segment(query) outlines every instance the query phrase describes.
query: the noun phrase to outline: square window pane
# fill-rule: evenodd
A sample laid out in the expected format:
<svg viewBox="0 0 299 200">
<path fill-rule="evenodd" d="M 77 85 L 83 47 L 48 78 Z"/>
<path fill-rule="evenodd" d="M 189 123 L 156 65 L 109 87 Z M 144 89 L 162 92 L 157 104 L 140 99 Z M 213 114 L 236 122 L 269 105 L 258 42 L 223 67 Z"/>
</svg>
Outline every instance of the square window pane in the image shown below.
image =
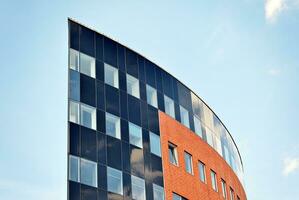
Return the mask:
<svg viewBox="0 0 299 200">
<path fill-rule="evenodd" d="M 174 103 L 174 101 L 170 98 L 165 95 L 164 96 L 164 102 L 165 110 L 166 114 L 167 114 L 173 118 L 175 118 Z"/>
<path fill-rule="evenodd" d="M 151 132 L 150 133 L 150 147 L 151 153 L 152 153 L 156 155 L 161 157 L 161 152 L 160 141 L 160 137 L 157 135 Z"/>
<path fill-rule="evenodd" d="M 157 108 L 157 94 L 156 89 L 155 89 L 152 87 L 148 85 L 146 85 L 146 89 L 147 99 L 148 104 L 149 104 Z"/>
<path fill-rule="evenodd" d="M 169 151 L 169 159 L 170 163 L 171 163 L 178 166 L 178 165 L 177 149 L 175 148 L 178 148 L 174 145 L 169 143 L 168 147 Z"/>
<path fill-rule="evenodd" d="M 154 200 L 164 200 L 164 188 L 155 184 L 153 184 L 153 192 Z"/>
<path fill-rule="evenodd" d="M 69 104 L 69 121 L 79 124 L 79 103 L 72 101 L 70 101 Z"/>
<path fill-rule="evenodd" d="M 118 71 L 119 70 L 105 63 L 104 65 L 105 75 L 105 83 L 110 85 L 116 88 L 120 87 L 119 86 Z"/>
<path fill-rule="evenodd" d="M 79 158 L 75 156 L 70 155 L 69 158 L 69 180 L 75 181 L 78 182 L 80 181 L 79 176 L 80 178 L 79 173 Z"/>
<path fill-rule="evenodd" d="M 145 181 L 142 179 L 138 177 L 131 175 L 132 191 L 132 199 L 139 200 L 145 200 Z"/>
<path fill-rule="evenodd" d="M 69 57 L 70 55 L 69 60 L 70 68 L 76 71 L 79 71 L 79 52 L 73 49 L 70 49 L 69 52 Z"/>
<path fill-rule="evenodd" d="M 180 106 L 180 110 L 181 122 L 182 124 L 189 128 L 189 114 L 188 112 L 184 107 Z"/>
<path fill-rule="evenodd" d="M 202 138 L 202 135 L 201 122 L 195 115 L 194 118 L 194 123 L 195 133 Z"/>
<path fill-rule="evenodd" d="M 95 60 L 94 58 L 82 53 L 80 53 L 80 72 L 91 77 L 95 78 Z"/>
<path fill-rule="evenodd" d="M 185 167 L 187 172 L 191 174 L 193 174 L 192 160 L 192 156 L 188 153 L 186 151 L 184 157 L 185 155 Z"/>
<path fill-rule="evenodd" d="M 92 129 L 96 130 L 96 109 L 90 106 L 84 105 L 86 104 L 81 104 L 81 125 Z"/>
<path fill-rule="evenodd" d="M 84 159 L 81 158 L 80 167 L 80 177 L 81 183 L 85 184 L 90 186 L 97 187 L 97 163 Z"/>
<path fill-rule="evenodd" d="M 116 169 L 109 167 L 107 167 L 107 189 L 110 193 L 111 192 L 122 195 L 123 193 L 123 179 L 122 172 Z"/>
<path fill-rule="evenodd" d="M 205 164 L 199 161 L 198 165 L 199 169 L 199 173 L 200 179 L 202 182 L 206 183 L 205 167 Z"/>
<path fill-rule="evenodd" d="M 138 98 L 140 97 L 139 87 L 139 83 L 138 79 L 137 79 L 132 76 L 128 74 L 127 75 L 127 93 Z"/>
<path fill-rule="evenodd" d="M 130 143 L 136 146 L 141 148 L 143 147 L 142 140 L 142 131 L 141 127 L 138 126 L 130 122 L 129 123 L 129 135 Z"/>
<path fill-rule="evenodd" d="M 120 118 L 114 115 L 107 113 L 106 114 L 106 134 L 116 138 L 120 139 Z"/>
</svg>

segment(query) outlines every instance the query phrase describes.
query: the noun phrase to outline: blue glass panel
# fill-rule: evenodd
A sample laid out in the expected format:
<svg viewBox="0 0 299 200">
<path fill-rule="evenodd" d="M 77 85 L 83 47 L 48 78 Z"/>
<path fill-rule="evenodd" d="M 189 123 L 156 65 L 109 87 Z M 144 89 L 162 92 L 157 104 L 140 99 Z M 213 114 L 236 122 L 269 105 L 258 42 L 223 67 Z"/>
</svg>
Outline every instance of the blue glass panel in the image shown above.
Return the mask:
<svg viewBox="0 0 299 200">
<path fill-rule="evenodd" d="M 102 133 L 98 132 L 97 135 L 97 144 L 98 158 L 98 162 L 104 164 L 106 164 L 106 158 L 107 160 L 106 153 L 106 135 L 105 135 Z"/>
<path fill-rule="evenodd" d="M 125 63 L 125 48 L 123 46 L 119 45 L 118 44 L 118 49 L 117 53 L 118 57 L 118 66 L 121 71 L 126 72 Z"/>
<path fill-rule="evenodd" d="M 138 67 L 137 58 L 137 54 L 129 49 L 126 49 L 126 63 L 127 73 L 137 78 L 138 78 Z"/>
<path fill-rule="evenodd" d="M 121 142 L 120 140 L 113 137 L 107 136 L 107 162 L 108 166 L 121 170 L 122 169 L 122 165 L 121 160 L 122 162 L 121 149 Z"/>
<path fill-rule="evenodd" d="M 148 124 L 149 130 L 157 134 L 159 134 L 159 126 L 158 111 L 157 109 L 149 105 L 148 106 Z"/>
<path fill-rule="evenodd" d="M 104 83 L 100 81 L 97 81 L 97 107 L 98 109 L 105 110 L 105 90 Z"/>
<path fill-rule="evenodd" d="M 129 132 L 128 121 L 121 119 L 121 139 L 124 141 L 129 142 Z"/>
<path fill-rule="evenodd" d="M 97 190 L 96 188 L 81 184 L 81 200 L 97 200 Z"/>
<path fill-rule="evenodd" d="M 162 166 L 162 162 L 161 158 L 153 154 L 151 156 L 151 174 L 153 182 L 154 183 L 163 187 L 163 181 Z"/>
<path fill-rule="evenodd" d="M 156 80 L 157 90 L 161 92 L 162 93 L 163 93 L 162 78 L 162 71 L 160 67 L 156 67 Z"/>
<path fill-rule="evenodd" d="M 122 153 L 123 159 L 122 161 L 123 171 L 129 172 L 130 173 L 131 172 L 130 161 L 130 147 L 129 143 L 125 142 L 122 142 Z"/>
<path fill-rule="evenodd" d="M 70 79 L 69 84 L 70 84 L 69 88 L 70 90 L 70 94 L 69 94 L 71 99 L 73 100 L 80 101 L 80 73 L 76 71 L 70 69 L 69 72 L 70 72 L 69 76 L 70 74 Z"/>
<path fill-rule="evenodd" d="M 99 60 L 103 61 L 103 36 L 98 34 L 96 34 L 96 59 Z"/>
<path fill-rule="evenodd" d="M 97 110 L 97 130 L 100 132 L 105 133 L 106 129 L 105 124 L 106 126 L 105 116 L 105 112 L 100 110 Z"/>
<path fill-rule="evenodd" d="M 69 21 L 69 32 L 70 48 L 77 50 L 79 50 L 79 25 L 71 21 Z"/>
<path fill-rule="evenodd" d="M 95 91 L 96 93 L 95 84 L 95 79 L 92 78 L 83 74 L 80 74 L 80 96 L 81 102 L 85 103 L 86 104 L 90 105 L 94 107 L 96 106 L 96 102 Z"/>
<path fill-rule="evenodd" d="M 115 42 L 108 38 L 104 37 L 104 62 L 105 62 L 114 66 L 115 67 L 117 67 L 117 46 Z"/>
<path fill-rule="evenodd" d="M 143 154 L 143 150 L 133 145 L 130 145 L 130 155 L 131 173 L 134 175 L 140 177 L 144 177 L 144 163 Z"/>
<path fill-rule="evenodd" d="M 101 61 L 96 60 L 96 79 L 101 81 L 104 82 L 104 63 Z"/>
<path fill-rule="evenodd" d="M 107 190 L 107 169 L 105 165 L 98 164 L 98 188 L 105 190 Z"/>
<path fill-rule="evenodd" d="M 121 113 L 121 117 L 127 120 L 128 118 L 128 110 L 127 105 L 128 107 L 127 97 L 127 93 L 123 91 L 120 91 L 120 105 Z"/>
<path fill-rule="evenodd" d="M 144 58 L 142 56 L 138 56 L 138 60 L 139 74 L 139 80 L 144 83 L 145 83 L 145 73 L 144 62 Z"/>
<path fill-rule="evenodd" d="M 83 157 L 89 160 L 91 160 L 97 162 L 97 140 L 96 135 L 97 137 L 96 131 L 90 130 L 92 129 L 86 128 L 81 126 L 81 157 Z"/>
<path fill-rule="evenodd" d="M 139 100 L 136 98 L 130 95 L 128 95 L 128 103 L 129 117 L 129 121 L 134 123 L 140 126 L 141 126 L 141 122 L 140 105 L 140 100 Z"/>
<path fill-rule="evenodd" d="M 119 116 L 120 112 L 119 97 L 119 90 L 109 85 L 105 85 L 106 104 L 106 111 L 117 116 Z"/>
<path fill-rule="evenodd" d="M 69 136 L 70 150 L 69 150 L 72 155 L 80 156 L 80 126 L 76 124 L 69 122 Z"/>
<path fill-rule="evenodd" d="M 80 26 L 80 52 L 84 52 L 82 53 L 95 57 L 95 36 L 93 31 L 89 29 L 82 26 Z"/>
<path fill-rule="evenodd" d="M 145 63 L 146 80 L 146 83 L 155 88 L 156 88 L 156 84 L 155 71 L 155 65 L 152 63 L 146 60 Z"/>
<path fill-rule="evenodd" d="M 80 200 L 80 184 L 75 182 L 69 181 L 68 180 L 69 186 L 69 199 L 72 200 Z"/>
</svg>

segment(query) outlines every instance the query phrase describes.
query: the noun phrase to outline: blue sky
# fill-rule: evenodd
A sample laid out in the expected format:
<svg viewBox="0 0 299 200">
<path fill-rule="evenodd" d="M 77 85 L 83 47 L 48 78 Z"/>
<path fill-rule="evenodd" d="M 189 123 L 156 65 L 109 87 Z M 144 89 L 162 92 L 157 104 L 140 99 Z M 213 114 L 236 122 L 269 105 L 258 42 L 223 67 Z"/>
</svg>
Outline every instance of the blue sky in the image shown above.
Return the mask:
<svg viewBox="0 0 299 200">
<path fill-rule="evenodd" d="M 175 1 L 81 1 L 52 1 L 48 3 L 40 1 L 25 1 L 1 0 L 0 5 L 0 47 L 1 68 L 0 89 L 1 95 L 0 114 L 0 199 L 61 200 L 66 199 L 66 181 L 67 67 L 67 16 L 74 19 L 114 38 L 154 61 L 181 80 L 203 98 L 213 109 L 227 126 L 239 147 L 244 162 L 246 188 L 248 199 L 261 200 L 266 199 L 277 200 L 299 199 L 298 185 L 299 173 L 299 130 L 298 126 L 299 98 L 299 37 L 299 0 L 287 0 Z"/>
</svg>

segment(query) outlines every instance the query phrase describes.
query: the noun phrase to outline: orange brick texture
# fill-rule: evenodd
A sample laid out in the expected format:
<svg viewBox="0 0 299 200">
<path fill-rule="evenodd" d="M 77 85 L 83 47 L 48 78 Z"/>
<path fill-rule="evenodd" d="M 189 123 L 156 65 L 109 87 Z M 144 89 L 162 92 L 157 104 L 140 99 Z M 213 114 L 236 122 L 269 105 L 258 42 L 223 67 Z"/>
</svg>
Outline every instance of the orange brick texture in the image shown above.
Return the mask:
<svg viewBox="0 0 299 200">
<path fill-rule="evenodd" d="M 165 195 L 166 200 L 172 200 L 172 191 L 190 200 L 223 200 L 221 182 L 221 178 L 226 181 L 227 195 L 227 199 L 230 198 L 229 194 L 230 186 L 234 191 L 234 199 L 237 200 L 237 194 L 241 200 L 246 200 L 246 194 L 237 176 L 221 156 L 198 136 L 193 132 L 169 116 L 162 112 L 159 112 L 162 157 L 163 171 Z M 169 162 L 168 143 L 170 142 L 177 145 L 178 160 L 179 166 L 175 166 Z M 184 150 L 192 155 L 193 175 L 186 172 L 184 158 Z M 206 183 L 201 182 L 199 178 L 198 162 L 200 159 L 206 166 Z M 212 187 L 211 183 L 210 168 L 217 173 L 217 180 L 218 192 L 215 192 Z"/>
</svg>

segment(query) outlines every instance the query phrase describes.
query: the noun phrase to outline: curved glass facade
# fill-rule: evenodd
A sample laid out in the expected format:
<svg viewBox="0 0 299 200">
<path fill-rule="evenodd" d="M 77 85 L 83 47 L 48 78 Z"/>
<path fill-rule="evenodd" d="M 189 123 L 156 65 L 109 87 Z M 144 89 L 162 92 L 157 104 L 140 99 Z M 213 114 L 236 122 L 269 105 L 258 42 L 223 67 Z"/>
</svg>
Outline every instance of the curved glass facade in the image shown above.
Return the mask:
<svg viewBox="0 0 299 200">
<path fill-rule="evenodd" d="M 83 157 L 93 161 L 88 167 L 94 167 L 93 162 L 102 163 L 109 172 L 108 186 L 105 186 L 106 190 L 111 190 L 118 194 L 122 194 L 126 191 L 119 190 L 117 185 L 139 179 L 129 179 L 125 176 L 119 175 L 123 172 L 145 178 L 147 188 L 147 162 L 160 163 L 156 166 L 152 163 L 150 167 L 154 172 L 159 172 L 157 177 L 151 177 L 152 184 L 159 187 L 163 186 L 163 181 L 161 165 L 160 150 L 152 148 L 150 153 L 155 154 L 150 157 L 146 157 L 149 145 L 144 142 L 150 135 L 153 142 L 159 143 L 159 127 L 158 110 L 164 112 L 191 130 L 214 149 L 218 152 L 237 175 L 241 183 L 243 183 L 243 170 L 242 161 L 236 145 L 231 135 L 216 114 L 192 91 L 173 76 L 152 62 L 141 55 L 105 36 L 72 21 L 69 21 L 69 107 L 70 155 L 69 159 L 75 164 L 69 166 L 78 169 Z M 71 177 L 78 182 L 83 179 L 81 174 L 75 170 Z M 75 139 L 71 132 L 78 129 L 81 136 Z M 98 183 L 93 180 L 87 180 L 93 185 L 102 186 Z M 103 146 L 108 153 L 101 154 Z M 138 195 L 144 196 L 142 187 Z M 109 152 L 113 155 L 110 161 Z M 93 140 L 97 142 L 90 146 Z M 100 133 L 95 136 L 93 132 Z M 93 176 L 95 172 L 91 170 L 93 174 L 89 176 Z M 76 148 L 77 143 L 80 149 Z M 129 157 L 134 155 L 134 159 Z M 105 142 L 101 141 L 103 137 Z M 128 154 L 124 154 L 127 150 Z"/>
</svg>

